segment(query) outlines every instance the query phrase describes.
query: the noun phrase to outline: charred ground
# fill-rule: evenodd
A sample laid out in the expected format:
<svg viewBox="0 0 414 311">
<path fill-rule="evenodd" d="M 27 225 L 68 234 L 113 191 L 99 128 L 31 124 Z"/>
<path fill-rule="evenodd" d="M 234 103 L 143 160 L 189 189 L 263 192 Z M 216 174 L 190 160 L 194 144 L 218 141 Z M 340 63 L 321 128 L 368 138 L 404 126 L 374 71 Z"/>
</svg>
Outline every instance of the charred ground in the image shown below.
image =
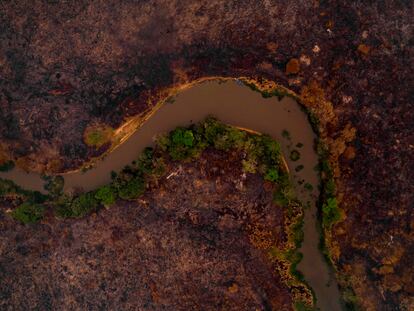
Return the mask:
<svg viewBox="0 0 414 311">
<path fill-rule="evenodd" d="M 270 183 L 264 184 L 262 176 L 255 174 L 243 175 L 240 154 L 223 152 L 207 149 L 197 161 L 184 163 L 170 162 L 164 177 L 151 185 L 145 194 L 136 202 L 119 201 L 115 206 L 83 219 L 62 221 L 49 216 L 40 224 L 22 226 L 0 211 L 1 252 L 0 267 L 1 306 L 4 310 L 107 309 L 135 310 L 139 309 L 158 310 L 163 308 L 208 310 L 223 308 L 230 310 L 250 309 L 269 310 L 290 310 L 292 305 L 292 290 L 267 253 L 268 243 L 282 249 L 289 241 L 285 228 L 287 210 L 272 203 L 273 187 Z"/>
<path fill-rule="evenodd" d="M 196 1 L 156 1 L 128 2 L 108 1 L 99 5 L 91 1 L 60 4 L 40 1 L 39 2 L 1 3 L 0 8 L 0 130 L 2 146 L 0 152 L 4 158 L 12 158 L 20 166 L 35 170 L 59 171 L 77 167 L 90 157 L 104 152 L 110 145 L 105 144 L 97 150 L 83 143 L 83 133 L 89 123 L 107 124 L 116 129 L 128 117 L 145 112 L 159 97 L 159 90 L 206 76 L 249 76 L 259 80 L 263 78 L 274 81 L 300 94 L 310 85 L 332 103 L 338 120 L 322 124 L 326 137 L 333 140 L 340 138 L 342 129 L 349 123 L 357 130 L 356 138 L 348 146 L 332 153 L 338 153 L 341 175 L 337 174 L 338 193 L 348 218 L 333 229 L 334 259 L 340 272 L 352 276 L 349 280 L 364 308 L 380 310 L 389 308 L 410 309 L 413 305 L 413 270 L 408 263 L 413 255 L 413 174 L 413 113 L 413 4 L 409 1 L 347 2 L 335 1 Z"/>
</svg>

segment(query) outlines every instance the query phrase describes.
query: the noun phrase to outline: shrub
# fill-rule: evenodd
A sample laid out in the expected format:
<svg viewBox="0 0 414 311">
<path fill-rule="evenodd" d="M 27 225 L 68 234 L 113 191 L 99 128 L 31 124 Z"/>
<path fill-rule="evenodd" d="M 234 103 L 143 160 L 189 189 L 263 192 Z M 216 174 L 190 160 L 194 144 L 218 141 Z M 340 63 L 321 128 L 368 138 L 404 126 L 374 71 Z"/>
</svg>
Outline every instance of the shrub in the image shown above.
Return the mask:
<svg viewBox="0 0 414 311">
<path fill-rule="evenodd" d="M 33 204 L 29 202 L 25 202 L 18 207 L 12 211 L 11 216 L 15 219 L 25 224 L 38 222 L 42 219 L 45 211 L 45 207 L 39 204 Z"/>
<path fill-rule="evenodd" d="M 220 128 L 216 127 L 216 132 L 214 140 L 212 144 L 216 149 L 221 150 L 227 151 L 233 148 L 237 149 L 241 149 L 243 147 L 246 135 L 246 133 L 236 128 L 228 126 L 224 126 Z M 213 136 L 210 132 L 210 136 L 213 137 Z"/>
<path fill-rule="evenodd" d="M 106 143 L 110 142 L 111 138 L 113 134 L 113 130 L 111 127 L 104 125 L 92 125 L 88 127 L 87 127 L 84 133 L 84 139 L 85 143 L 89 146 L 93 146 L 97 148 L 101 147 L 102 146 Z"/>
<path fill-rule="evenodd" d="M 96 209 L 98 206 L 98 202 L 95 198 L 95 193 L 91 192 L 85 192 L 87 193 L 83 193 L 73 200 L 67 212 L 66 217 L 81 217 L 85 216 Z"/>
<path fill-rule="evenodd" d="M 289 203 L 289 199 L 283 191 L 276 191 L 274 195 L 274 199 L 275 203 L 282 207 L 286 207 Z"/>
<path fill-rule="evenodd" d="M 300 248 L 302 244 L 304 237 L 304 233 L 303 229 L 304 223 L 304 215 L 302 215 L 298 220 L 291 228 L 293 234 L 293 238 L 296 248 Z"/>
<path fill-rule="evenodd" d="M 218 137 L 223 135 L 226 132 L 225 125 L 221 123 L 216 119 L 211 117 L 209 117 L 202 123 L 201 128 L 203 132 L 206 142 L 210 145 L 214 145 Z"/>
<path fill-rule="evenodd" d="M 295 171 L 298 172 L 299 172 L 304 169 L 304 165 L 299 165 L 295 167 Z"/>
<path fill-rule="evenodd" d="M 15 166 L 14 162 L 10 160 L 8 161 L 7 161 L 0 165 L 0 172 L 6 172 L 12 170 Z"/>
<path fill-rule="evenodd" d="M 243 172 L 248 173 L 252 173 L 252 174 L 256 173 L 257 167 L 257 160 L 251 157 L 245 160 L 242 160 L 242 168 Z"/>
<path fill-rule="evenodd" d="M 330 228 L 330 227 L 341 219 L 341 213 L 339 208 L 337 202 L 336 198 L 328 198 L 326 202 L 326 203 L 323 204 L 322 209 L 322 218 L 323 226 L 326 228 Z"/>
<path fill-rule="evenodd" d="M 284 130 L 282 132 L 282 137 L 289 140 L 291 139 L 291 136 L 289 132 L 290 131 Z"/>
<path fill-rule="evenodd" d="M 2 121 L 5 126 L 2 133 L 5 138 L 10 139 L 15 139 L 19 138 L 21 132 L 20 131 L 20 126 L 19 119 L 15 116 L 12 114 L 8 114 L 10 115 L 5 116 L 3 120 Z"/>
<path fill-rule="evenodd" d="M 71 209 L 72 197 L 66 194 L 64 194 L 54 199 L 53 203 L 55 215 L 61 218 L 64 218 L 73 217 Z"/>
<path fill-rule="evenodd" d="M 117 195 L 116 190 L 112 187 L 108 185 L 106 185 L 101 187 L 96 191 L 95 198 L 98 200 L 105 206 L 110 206 L 116 201 Z"/>
<path fill-rule="evenodd" d="M 19 187 L 10 180 L 2 179 L 0 179 L 0 196 L 6 195 L 12 193 L 18 193 Z"/>
<path fill-rule="evenodd" d="M 178 128 L 170 133 L 170 141 L 168 147 L 168 152 L 173 160 L 184 160 L 196 156 L 202 148 L 198 141 L 196 140 L 193 131 L 190 129 L 182 128 Z"/>
<path fill-rule="evenodd" d="M 165 152 L 167 152 L 169 147 L 171 143 L 171 142 L 168 135 L 157 135 L 156 138 L 156 144 L 159 149 Z"/>
<path fill-rule="evenodd" d="M 154 152 L 153 148 L 148 147 L 143 150 L 143 151 L 138 158 L 138 159 L 135 165 L 139 171 L 146 174 L 150 174 L 152 171 L 154 167 L 153 162 L 153 158 Z"/>
<path fill-rule="evenodd" d="M 334 197 L 335 195 L 335 184 L 333 178 L 330 178 L 330 179 L 326 181 L 324 189 L 326 196 L 330 197 Z"/>
<path fill-rule="evenodd" d="M 41 203 L 45 202 L 48 198 L 48 196 L 41 193 L 37 191 L 31 191 L 25 190 L 20 187 L 10 180 L 0 178 L 0 197 L 3 196 L 11 194 L 18 195 L 24 197 L 26 201 L 34 203 Z"/>
<path fill-rule="evenodd" d="M 303 281 L 304 278 L 301 272 L 300 272 L 296 269 L 298 264 L 302 259 L 303 258 L 303 254 L 295 249 L 288 249 L 284 254 L 285 259 L 291 263 L 290 270 L 291 274 L 295 276 L 298 279 L 302 281 Z"/>
<path fill-rule="evenodd" d="M 272 182 L 276 182 L 277 181 L 279 177 L 278 170 L 274 168 L 269 168 L 271 169 L 268 169 L 264 177 L 264 179 Z"/>
<path fill-rule="evenodd" d="M 306 302 L 300 301 L 296 301 L 294 305 L 294 310 L 297 311 L 313 311 L 317 310 L 312 306 L 309 306 Z"/>
<path fill-rule="evenodd" d="M 293 161 L 298 161 L 300 158 L 300 152 L 296 150 L 292 150 L 294 151 L 291 151 L 290 155 L 290 159 Z"/>
<path fill-rule="evenodd" d="M 162 176 L 165 173 L 166 167 L 165 161 L 163 157 L 158 157 L 153 160 L 153 165 L 154 167 L 151 174 L 151 177 L 158 178 Z"/>
<path fill-rule="evenodd" d="M 143 194 L 145 190 L 145 184 L 144 179 L 140 176 L 136 176 L 129 179 L 131 180 L 121 182 L 118 186 L 118 194 L 121 199 L 128 200 L 132 200 L 137 198 Z"/>
<path fill-rule="evenodd" d="M 58 196 L 62 193 L 64 186 L 64 178 L 61 176 L 55 176 L 51 177 L 45 177 L 46 183 L 44 186 L 44 189 L 48 191 L 52 196 Z"/>
<path fill-rule="evenodd" d="M 36 203 L 43 203 L 49 199 L 50 199 L 49 196 L 43 194 L 38 191 L 29 191 L 25 190 L 23 191 L 21 190 L 24 194 L 29 202 Z"/>
<path fill-rule="evenodd" d="M 279 144 L 269 136 L 267 135 L 263 135 L 258 137 L 259 138 L 259 142 L 263 147 L 264 153 L 264 157 L 265 155 L 264 161 L 268 162 L 270 161 L 276 165 L 279 161 L 281 153 L 281 149 Z"/>
<path fill-rule="evenodd" d="M 228 141 L 229 145 L 226 150 L 232 148 L 241 149 L 243 145 L 246 138 L 246 134 L 245 132 L 233 127 L 228 127 L 228 129 L 226 135 L 226 141 Z"/>
</svg>

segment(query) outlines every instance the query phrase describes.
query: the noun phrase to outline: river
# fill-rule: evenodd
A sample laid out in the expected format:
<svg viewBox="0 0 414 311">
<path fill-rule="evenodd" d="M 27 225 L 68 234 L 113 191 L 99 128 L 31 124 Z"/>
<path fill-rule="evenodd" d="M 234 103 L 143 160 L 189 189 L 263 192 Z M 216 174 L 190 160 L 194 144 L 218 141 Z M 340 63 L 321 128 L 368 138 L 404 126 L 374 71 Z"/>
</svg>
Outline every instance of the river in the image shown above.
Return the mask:
<svg viewBox="0 0 414 311">
<path fill-rule="evenodd" d="M 249 129 L 270 135 L 280 143 L 290 171 L 297 196 L 305 203 L 310 202 L 309 209 L 305 211 L 304 232 L 304 241 L 300 251 L 305 255 L 298 268 L 303 273 L 306 280 L 313 289 L 317 298 L 317 306 L 323 311 L 332 311 L 341 310 L 340 303 L 340 296 L 336 280 L 318 248 L 319 236 L 317 228 L 316 209 L 315 202 L 319 192 L 318 187 L 319 180 L 318 175 L 314 168 L 318 162 L 318 157 L 313 148 L 315 136 L 305 114 L 294 99 L 286 97 L 280 101 L 276 97 L 268 98 L 263 98 L 260 93 L 253 91 L 234 80 L 208 81 L 196 85 L 176 95 L 173 103 L 164 104 L 133 134 L 122 144 L 96 164 L 94 168 L 85 172 L 76 172 L 64 174 L 66 190 L 75 187 L 81 187 L 85 190 L 90 190 L 110 182 L 110 171 L 118 171 L 134 160 L 143 148 L 152 144 L 156 134 L 166 132 L 178 126 L 184 126 L 201 121 L 208 115 L 214 116 L 223 122 L 236 126 Z M 0 177 L 10 179 L 26 189 L 41 190 L 44 183 L 38 174 L 25 172 L 17 169 L 4 173 L 0 173 Z M 294 161 L 290 157 L 290 153 L 294 150 L 299 151 L 301 159 Z M 312 185 L 313 190 L 305 189 L 305 183 Z"/>
</svg>

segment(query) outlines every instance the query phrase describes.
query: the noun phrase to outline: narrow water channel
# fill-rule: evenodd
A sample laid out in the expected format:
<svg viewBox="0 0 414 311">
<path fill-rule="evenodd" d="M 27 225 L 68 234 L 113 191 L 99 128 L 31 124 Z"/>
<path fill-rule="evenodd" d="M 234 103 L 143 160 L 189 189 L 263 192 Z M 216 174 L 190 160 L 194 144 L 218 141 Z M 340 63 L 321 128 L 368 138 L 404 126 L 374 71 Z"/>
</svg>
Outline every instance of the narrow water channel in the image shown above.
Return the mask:
<svg viewBox="0 0 414 311">
<path fill-rule="evenodd" d="M 173 103 L 164 105 L 127 140 L 101 161 L 97 163 L 96 167 L 86 172 L 78 172 L 65 174 L 65 189 L 76 187 L 81 187 L 85 190 L 90 190 L 110 182 L 110 171 L 117 171 L 134 160 L 143 148 L 152 144 L 155 134 L 166 132 L 180 125 L 184 126 L 201 121 L 208 115 L 215 116 L 223 122 L 237 126 L 268 134 L 279 141 L 288 164 L 297 195 L 304 203 L 311 202 L 305 214 L 304 232 L 305 236 L 301 252 L 305 255 L 298 268 L 303 272 L 306 280 L 314 290 L 317 298 L 317 306 L 323 311 L 333 311 L 340 310 L 340 297 L 336 281 L 318 249 L 319 237 L 316 222 L 316 210 L 315 201 L 318 195 L 318 175 L 314 169 L 319 161 L 313 147 L 315 137 L 305 114 L 294 100 L 290 98 L 285 98 L 280 101 L 276 98 L 263 98 L 260 94 L 232 80 L 226 82 L 208 81 L 197 85 L 177 95 Z M 43 182 L 38 174 L 28 173 L 15 169 L 6 173 L 0 173 L 0 177 L 10 179 L 27 189 L 42 190 Z M 294 162 L 290 157 L 290 153 L 295 150 L 299 152 L 300 158 Z"/>
</svg>

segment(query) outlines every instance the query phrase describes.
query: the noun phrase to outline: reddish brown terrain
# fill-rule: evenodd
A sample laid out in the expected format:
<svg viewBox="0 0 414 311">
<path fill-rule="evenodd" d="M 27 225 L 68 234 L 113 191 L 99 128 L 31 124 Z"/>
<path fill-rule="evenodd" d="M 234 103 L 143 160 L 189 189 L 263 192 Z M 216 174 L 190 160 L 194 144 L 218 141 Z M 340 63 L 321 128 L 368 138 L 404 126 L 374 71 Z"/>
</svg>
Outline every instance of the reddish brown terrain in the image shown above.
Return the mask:
<svg viewBox="0 0 414 311">
<path fill-rule="evenodd" d="M 243 178 L 240 155 L 207 150 L 199 160 L 186 164 L 170 163 L 168 171 L 160 181 L 152 184 L 144 196 L 135 202 L 120 202 L 111 208 L 79 220 L 66 221 L 49 218 L 39 224 L 23 226 L 4 214 L 5 206 L 0 210 L 0 310 L 159 310 L 163 309 L 180 310 L 291 310 L 294 292 L 302 287 L 293 285 L 287 286 L 286 278 L 277 271 L 277 261 L 270 261 L 266 250 L 270 247 L 287 248 L 288 238 L 284 229 L 291 216 L 287 217 L 287 210 L 272 204 L 272 185 L 263 183 L 262 176 L 250 174 Z"/>
<path fill-rule="evenodd" d="M 162 94 L 162 90 L 207 76 L 249 77 L 274 81 L 302 96 L 303 103 L 317 112 L 324 139 L 330 147 L 330 160 L 335 169 L 338 197 L 346 215 L 345 221 L 334 227 L 330 244 L 341 283 L 355 290 L 357 303 L 367 310 L 414 310 L 414 275 L 411 262 L 414 255 L 413 173 L 414 93 L 413 57 L 414 52 L 413 1 L 377 1 L 226 1 L 220 0 L 198 1 L 106 1 L 102 3 L 88 0 L 62 3 L 39 1 L 1 2 L 0 7 L 0 118 L 1 154 L 3 159 L 12 158 L 19 166 L 38 171 L 45 169 L 56 172 L 78 167 L 91 157 L 102 153 L 110 147 L 105 143 L 97 149 L 86 145 L 83 140 L 85 129 L 92 124 L 106 124 L 117 129 L 127 118 L 147 111 Z M 36 230 L 64 226 L 55 224 L 33 228 L 14 227 L 22 232 L 15 247 L 22 247 L 28 242 L 24 235 L 34 237 Z M 105 212 L 97 218 L 118 217 L 116 213 Z M 342 130 L 356 129 L 355 138 Z M 119 227 L 126 227 L 131 219 L 127 218 Z M 54 235 L 43 233 L 48 240 Z M 96 220 L 80 221 L 91 224 Z"/>
</svg>

